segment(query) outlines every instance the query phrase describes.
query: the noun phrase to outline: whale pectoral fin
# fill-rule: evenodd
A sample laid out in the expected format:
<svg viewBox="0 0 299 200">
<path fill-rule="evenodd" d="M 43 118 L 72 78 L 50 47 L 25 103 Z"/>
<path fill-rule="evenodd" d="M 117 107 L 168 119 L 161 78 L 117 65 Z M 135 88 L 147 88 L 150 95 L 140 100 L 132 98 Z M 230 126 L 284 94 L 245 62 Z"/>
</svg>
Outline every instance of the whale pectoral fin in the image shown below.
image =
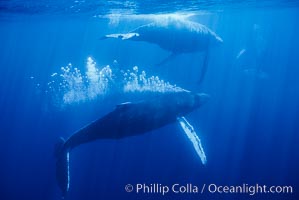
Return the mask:
<svg viewBox="0 0 299 200">
<path fill-rule="evenodd" d="M 139 37 L 139 33 L 128 33 L 126 34 L 121 34 L 123 35 L 122 40 L 124 40 L 131 39 L 135 37 Z"/>
<path fill-rule="evenodd" d="M 210 56 L 209 55 L 210 53 L 208 52 L 210 52 L 208 48 L 205 52 L 203 60 L 203 65 L 202 65 L 200 77 L 198 83 L 201 84 L 204 78 L 207 71 L 208 65 L 208 61 Z"/>
<path fill-rule="evenodd" d="M 110 38 L 121 39 L 123 38 L 123 34 L 109 34 L 104 36 L 100 39 L 106 39 Z"/>
<path fill-rule="evenodd" d="M 201 143 L 201 141 L 195 131 L 192 125 L 183 117 L 182 117 L 177 118 L 177 119 L 183 131 L 187 136 L 190 141 L 191 141 L 196 152 L 200 158 L 202 163 L 205 165 L 207 161 L 205 153 Z"/>
<path fill-rule="evenodd" d="M 177 57 L 178 53 L 171 53 L 171 54 L 160 62 L 161 63 L 156 64 L 157 66 L 161 66 L 172 60 L 176 57 Z"/>
<path fill-rule="evenodd" d="M 109 34 L 102 37 L 101 39 L 113 38 L 125 40 L 132 39 L 133 37 L 137 37 L 140 35 L 137 33 L 127 33 L 125 34 Z"/>
</svg>

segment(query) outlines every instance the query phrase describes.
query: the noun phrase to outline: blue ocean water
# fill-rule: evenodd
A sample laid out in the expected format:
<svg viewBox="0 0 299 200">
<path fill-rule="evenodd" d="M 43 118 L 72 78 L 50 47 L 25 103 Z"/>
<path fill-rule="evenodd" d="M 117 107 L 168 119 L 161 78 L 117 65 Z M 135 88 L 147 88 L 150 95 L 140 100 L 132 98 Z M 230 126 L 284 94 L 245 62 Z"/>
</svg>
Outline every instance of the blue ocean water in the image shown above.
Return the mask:
<svg viewBox="0 0 299 200">
<path fill-rule="evenodd" d="M 61 199 L 61 192 L 56 184 L 54 146 L 59 137 L 68 138 L 77 130 L 114 109 L 116 104 L 150 97 L 140 91 L 147 90 L 160 92 L 174 85 L 196 92 L 204 92 L 212 96 L 208 103 L 186 117 L 199 135 L 207 157 L 207 164 L 203 165 L 187 138 L 182 132 L 178 124 L 172 124 L 149 133 L 120 140 L 100 140 L 75 148 L 70 155 L 71 184 L 68 199 L 298 199 L 299 179 L 299 81 L 298 77 L 299 9 L 297 1 L 157 1 L 38 1 L 13 1 L 0 1 L 0 120 L 1 128 L 0 151 L 0 199 Z M 201 86 L 197 83 L 204 56 L 202 52 L 178 55 L 163 66 L 156 65 L 170 53 L 151 43 L 114 40 L 99 40 L 103 35 L 120 32 L 124 33 L 155 20 L 162 20 L 169 17 L 184 18 L 206 25 L 223 39 L 223 45 L 210 49 L 207 74 Z M 207 187 L 213 184 L 220 186 L 256 185 L 277 186 L 292 186 L 292 193 L 259 193 L 252 195 L 248 192 L 244 194 L 208 192 Z M 198 193 L 178 193 L 126 192 L 125 186 L 138 184 L 170 186 L 177 183 L 183 185 L 191 184 L 200 188 Z M 136 75 L 154 83 L 144 88 L 137 82 L 130 82 Z M 127 79 L 119 80 L 116 73 L 122 70 L 127 72 Z M 119 96 L 120 84 L 126 84 L 125 97 Z M 202 185 L 206 185 L 205 191 L 201 194 Z M 103 76 L 100 82 L 92 81 Z"/>
</svg>

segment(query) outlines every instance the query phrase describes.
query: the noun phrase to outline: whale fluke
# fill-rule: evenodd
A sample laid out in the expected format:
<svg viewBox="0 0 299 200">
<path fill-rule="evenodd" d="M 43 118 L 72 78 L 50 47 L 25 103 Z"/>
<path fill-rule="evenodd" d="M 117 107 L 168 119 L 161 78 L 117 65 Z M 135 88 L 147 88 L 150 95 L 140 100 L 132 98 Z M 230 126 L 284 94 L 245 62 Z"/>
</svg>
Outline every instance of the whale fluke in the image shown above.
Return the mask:
<svg viewBox="0 0 299 200">
<path fill-rule="evenodd" d="M 56 178 L 59 186 L 62 192 L 62 199 L 64 199 L 69 189 L 69 184 L 70 180 L 69 173 L 69 154 L 68 150 L 64 148 L 65 141 L 63 138 L 59 138 L 59 140 L 56 145 L 55 147 L 56 165 Z"/>
</svg>

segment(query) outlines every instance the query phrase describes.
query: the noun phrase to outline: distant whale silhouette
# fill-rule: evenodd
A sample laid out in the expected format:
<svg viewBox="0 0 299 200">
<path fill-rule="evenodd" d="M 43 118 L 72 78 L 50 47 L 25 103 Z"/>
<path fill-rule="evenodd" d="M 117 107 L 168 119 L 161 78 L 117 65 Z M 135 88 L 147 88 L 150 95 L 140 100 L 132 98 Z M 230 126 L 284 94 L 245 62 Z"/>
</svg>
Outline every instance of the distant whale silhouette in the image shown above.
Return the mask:
<svg viewBox="0 0 299 200">
<path fill-rule="evenodd" d="M 207 70 L 208 63 L 209 51 L 210 46 L 213 46 L 222 43 L 223 41 L 217 34 L 204 25 L 194 22 L 188 20 L 184 20 L 174 19 L 171 18 L 166 20 L 156 21 L 146 25 L 141 26 L 132 31 L 128 33 L 120 34 L 110 34 L 106 35 L 101 39 L 112 38 L 116 38 L 124 40 L 141 41 L 156 44 L 163 49 L 171 52 L 171 55 L 164 60 L 158 65 L 164 64 L 178 55 L 184 53 L 205 52 L 205 55 L 200 77 L 199 82 L 202 82 L 203 79 Z"/>
<path fill-rule="evenodd" d="M 64 199 L 69 189 L 70 178 L 69 169 L 69 152 L 74 148 L 82 144 L 94 141 L 100 139 L 118 139 L 130 136 L 139 135 L 177 121 L 181 122 L 180 118 L 198 108 L 206 102 L 209 96 L 203 93 L 198 94 L 187 91 L 166 93 L 157 95 L 156 97 L 149 100 L 142 101 L 135 103 L 124 103 L 117 106 L 112 112 L 82 128 L 65 141 L 61 137 L 61 141 L 56 146 L 55 154 L 56 156 L 56 177 Z"/>
</svg>

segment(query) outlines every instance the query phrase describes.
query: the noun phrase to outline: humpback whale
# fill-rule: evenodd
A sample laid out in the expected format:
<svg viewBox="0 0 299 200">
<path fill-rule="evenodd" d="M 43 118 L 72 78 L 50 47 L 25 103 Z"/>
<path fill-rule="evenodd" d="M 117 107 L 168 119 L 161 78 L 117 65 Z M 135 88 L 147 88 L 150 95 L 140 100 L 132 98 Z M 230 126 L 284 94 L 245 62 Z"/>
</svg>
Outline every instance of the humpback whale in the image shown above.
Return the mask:
<svg viewBox="0 0 299 200">
<path fill-rule="evenodd" d="M 209 53 L 210 46 L 214 46 L 222 43 L 223 41 L 216 33 L 211 30 L 206 26 L 192 21 L 180 19 L 174 19 L 170 18 L 165 20 L 160 20 L 141 26 L 132 31 L 128 33 L 112 34 L 105 35 L 100 39 L 113 38 L 117 38 L 122 40 L 141 41 L 152 43 L 157 45 L 161 48 L 167 51 L 171 52 L 170 56 L 165 59 L 157 65 L 164 64 L 178 55 L 183 53 L 204 52 L 205 54 L 199 82 L 202 82 L 203 79 L 207 70 Z"/>
<path fill-rule="evenodd" d="M 67 139 L 66 141 L 61 138 L 59 142 L 56 145 L 55 153 L 56 159 L 56 178 L 59 186 L 62 192 L 62 197 L 65 197 L 69 189 L 70 178 L 69 167 L 69 154 L 72 149 L 82 144 L 94 141 L 100 139 L 120 139 L 126 137 L 142 134 L 174 122 L 178 121 L 184 129 L 189 129 L 188 132 L 193 132 L 192 128 L 185 119 L 184 116 L 198 108 L 206 102 L 210 97 L 204 93 L 194 93 L 187 91 L 177 92 L 161 93 L 154 98 L 133 103 L 128 102 L 117 105 L 114 110 L 103 117 L 91 123 L 79 130 Z"/>
</svg>

